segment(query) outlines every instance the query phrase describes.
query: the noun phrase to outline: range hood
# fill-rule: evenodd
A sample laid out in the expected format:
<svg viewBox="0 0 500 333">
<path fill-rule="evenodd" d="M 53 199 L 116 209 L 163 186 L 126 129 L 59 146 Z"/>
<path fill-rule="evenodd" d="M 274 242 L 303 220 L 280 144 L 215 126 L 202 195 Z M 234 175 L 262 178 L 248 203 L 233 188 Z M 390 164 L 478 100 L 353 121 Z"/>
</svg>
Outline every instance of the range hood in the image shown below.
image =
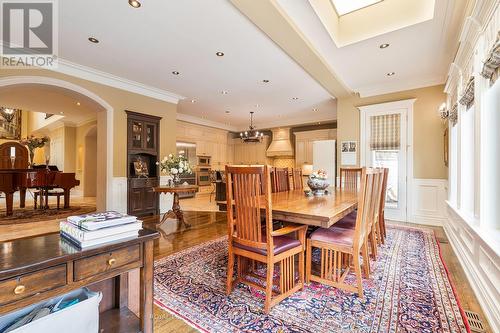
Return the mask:
<svg viewBox="0 0 500 333">
<path fill-rule="evenodd" d="M 293 150 L 292 145 L 290 139 L 290 128 L 289 127 L 285 128 L 280 128 L 272 129 L 273 136 L 272 141 L 270 145 L 267 150 L 266 155 L 268 157 L 293 157 Z"/>
</svg>

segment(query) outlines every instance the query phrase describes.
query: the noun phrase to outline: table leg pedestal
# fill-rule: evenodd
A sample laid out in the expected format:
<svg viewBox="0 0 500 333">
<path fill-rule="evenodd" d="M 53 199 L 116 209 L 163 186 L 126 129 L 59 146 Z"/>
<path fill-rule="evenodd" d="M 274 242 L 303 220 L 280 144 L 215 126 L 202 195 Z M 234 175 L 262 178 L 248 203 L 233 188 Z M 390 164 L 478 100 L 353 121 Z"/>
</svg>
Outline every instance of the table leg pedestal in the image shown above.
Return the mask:
<svg viewBox="0 0 500 333">
<path fill-rule="evenodd" d="M 185 226 L 188 229 L 191 225 L 185 222 L 182 209 L 180 207 L 179 201 L 179 197 L 178 193 L 173 193 L 173 200 L 172 209 L 167 212 L 164 214 L 160 223 L 161 225 L 166 220 L 169 218 L 173 218 L 177 219 L 178 223 Z"/>
</svg>

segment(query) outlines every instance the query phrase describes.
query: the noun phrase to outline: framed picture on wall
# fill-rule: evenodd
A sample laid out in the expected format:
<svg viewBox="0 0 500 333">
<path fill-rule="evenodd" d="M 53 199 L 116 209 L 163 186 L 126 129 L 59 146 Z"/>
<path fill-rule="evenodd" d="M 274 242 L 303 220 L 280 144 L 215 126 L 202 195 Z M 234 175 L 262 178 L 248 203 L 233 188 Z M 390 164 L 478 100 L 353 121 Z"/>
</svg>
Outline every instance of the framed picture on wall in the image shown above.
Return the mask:
<svg viewBox="0 0 500 333">
<path fill-rule="evenodd" d="M 448 147 L 449 144 L 448 139 L 448 129 L 447 127 L 444 131 L 443 139 L 444 147 L 444 163 L 447 168 L 448 166 L 448 160 L 449 156 Z"/>
<path fill-rule="evenodd" d="M 0 139 L 19 140 L 21 139 L 21 110 L 12 108 L 0 107 Z"/>
</svg>

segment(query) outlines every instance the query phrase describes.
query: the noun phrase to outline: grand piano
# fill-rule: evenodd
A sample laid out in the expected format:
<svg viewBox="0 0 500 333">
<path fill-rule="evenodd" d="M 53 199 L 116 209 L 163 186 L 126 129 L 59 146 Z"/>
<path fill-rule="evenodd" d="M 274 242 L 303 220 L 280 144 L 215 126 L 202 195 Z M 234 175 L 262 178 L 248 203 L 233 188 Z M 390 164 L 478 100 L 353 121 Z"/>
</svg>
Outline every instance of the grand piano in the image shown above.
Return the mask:
<svg viewBox="0 0 500 333">
<path fill-rule="evenodd" d="M 48 191 L 57 188 L 62 189 L 64 194 L 64 208 L 68 208 L 70 204 L 70 190 L 74 187 L 79 185 L 80 181 L 75 178 L 75 173 L 67 173 L 47 168 L 35 169 L 28 169 L 28 153 L 27 148 L 16 142 L 8 142 L 0 145 L 0 192 L 5 193 L 6 201 L 6 216 L 13 215 L 13 196 L 16 191 L 20 191 L 20 208 L 24 208 L 25 204 L 26 190 L 31 188 L 39 190 L 41 197 L 47 199 Z M 39 205 L 44 209 L 45 205 Z M 15 159 L 10 158 L 15 155 Z"/>
</svg>

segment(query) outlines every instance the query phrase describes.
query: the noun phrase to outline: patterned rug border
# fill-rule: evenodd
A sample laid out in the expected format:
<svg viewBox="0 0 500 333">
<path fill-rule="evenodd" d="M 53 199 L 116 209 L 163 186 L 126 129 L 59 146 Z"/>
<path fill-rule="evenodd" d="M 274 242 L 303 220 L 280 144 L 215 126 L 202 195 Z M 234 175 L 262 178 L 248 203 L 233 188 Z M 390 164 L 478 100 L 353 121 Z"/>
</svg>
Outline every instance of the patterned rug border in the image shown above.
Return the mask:
<svg viewBox="0 0 500 333">
<path fill-rule="evenodd" d="M 409 226 L 398 224 L 388 224 L 389 228 L 400 229 L 412 229 L 432 234 L 434 240 L 437 246 L 440 260 L 444 268 L 450 286 L 457 303 L 464 325 L 468 333 L 472 333 L 464 311 L 457 293 L 456 288 L 451 278 L 449 270 L 443 258 L 441 246 L 437 237 L 435 230 L 425 226 Z M 206 241 L 195 246 L 187 248 L 179 252 L 166 256 L 154 261 L 154 266 L 160 265 L 165 261 L 184 255 L 184 254 L 192 251 L 212 244 L 227 239 L 227 236 L 223 236 L 210 240 Z M 177 318 L 182 320 L 191 327 L 197 330 L 206 333 L 211 332 L 199 326 L 186 317 L 159 301 L 154 297 L 153 303 L 161 309 L 166 311 Z"/>
</svg>

